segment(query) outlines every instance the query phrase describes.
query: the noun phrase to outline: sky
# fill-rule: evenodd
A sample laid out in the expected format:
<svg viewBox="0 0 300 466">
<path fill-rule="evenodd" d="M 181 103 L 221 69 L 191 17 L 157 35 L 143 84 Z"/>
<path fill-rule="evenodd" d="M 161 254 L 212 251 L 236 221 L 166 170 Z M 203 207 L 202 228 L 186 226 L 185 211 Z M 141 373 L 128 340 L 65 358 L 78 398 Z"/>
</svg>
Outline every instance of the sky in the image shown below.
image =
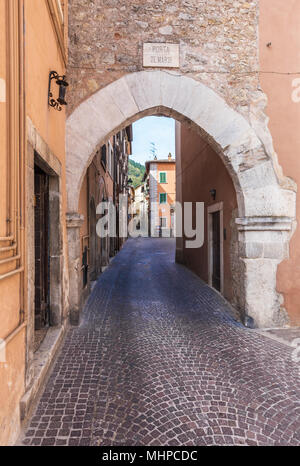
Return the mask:
<svg viewBox="0 0 300 466">
<path fill-rule="evenodd" d="M 150 151 L 151 147 L 151 142 L 155 143 L 158 158 L 167 158 L 170 151 L 173 157 L 175 157 L 175 119 L 164 117 L 149 116 L 136 121 L 133 125 L 133 142 L 132 147 L 133 153 L 131 157 L 134 161 L 144 164 L 146 160 L 152 160 L 153 156 Z"/>
</svg>

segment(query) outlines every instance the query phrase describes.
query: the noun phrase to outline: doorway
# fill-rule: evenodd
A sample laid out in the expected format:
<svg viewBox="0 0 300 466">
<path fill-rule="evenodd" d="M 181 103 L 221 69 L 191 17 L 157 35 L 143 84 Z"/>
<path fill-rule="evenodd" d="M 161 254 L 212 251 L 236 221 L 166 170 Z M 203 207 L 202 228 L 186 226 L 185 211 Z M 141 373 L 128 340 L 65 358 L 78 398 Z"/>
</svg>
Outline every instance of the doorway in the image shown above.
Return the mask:
<svg viewBox="0 0 300 466">
<path fill-rule="evenodd" d="M 41 330 L 49 325 L 49 312 L 50 308 L 49 291 L 50 287 L 49 276 L 50 257 L 49 256 L 49 176 L 35 164 L 34 169 L 34 228 L 35 250 L 35 330 Z"/>
<path fill-rule="evenodd" d="M 215 289 L 223 294 L 223 285 L 224 281 L 223 272 L 223 233 L 223 203 L 221 202 L 208 207 L 208 281 L 209 285 L 215 288 Z"/>
</svg>

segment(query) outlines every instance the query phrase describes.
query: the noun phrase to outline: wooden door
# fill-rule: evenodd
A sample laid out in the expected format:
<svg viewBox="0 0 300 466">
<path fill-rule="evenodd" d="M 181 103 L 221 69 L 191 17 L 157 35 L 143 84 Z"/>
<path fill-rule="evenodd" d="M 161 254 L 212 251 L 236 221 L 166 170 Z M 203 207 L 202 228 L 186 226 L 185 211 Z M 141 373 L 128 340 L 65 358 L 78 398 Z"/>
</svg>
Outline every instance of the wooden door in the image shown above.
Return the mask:
<svg viewBox="0 0 300 466">
<path fill-rule="evenodd" d="M 220 211 L 215 211 L 217 212 L 212 213 L 212 283 L 213 287 L 219 291 L 221 290 L 221 259 L 220 236 Z"/>
<path fill-rule="evenodd" d="M 34 219 L 35 229 L 34 233 L 35 237 L 35 329 L 37 330 L 42 328 L 49 323 L 49 179 L 48 175 L 36 166 L 35 165 L 34 186 L 35 198 Z"/>
</svg>

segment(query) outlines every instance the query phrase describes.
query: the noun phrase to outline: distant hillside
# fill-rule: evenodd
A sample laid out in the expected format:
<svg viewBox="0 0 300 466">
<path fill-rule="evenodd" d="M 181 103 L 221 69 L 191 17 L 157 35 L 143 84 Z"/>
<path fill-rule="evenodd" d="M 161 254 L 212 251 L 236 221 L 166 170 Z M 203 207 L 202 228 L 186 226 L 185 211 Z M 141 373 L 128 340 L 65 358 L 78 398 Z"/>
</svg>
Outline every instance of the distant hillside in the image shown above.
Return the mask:
<svg viewBox="0 0 300 466">
<path fill-rule="evenodd" d="M 129 159 L 128 176 L 128 178 L 131 178 L 133 182 L 132 185 L 135 188 L 142 183 L 142 179 L 145 172 L 145 166 L 131 159 Z"/>
</svg>

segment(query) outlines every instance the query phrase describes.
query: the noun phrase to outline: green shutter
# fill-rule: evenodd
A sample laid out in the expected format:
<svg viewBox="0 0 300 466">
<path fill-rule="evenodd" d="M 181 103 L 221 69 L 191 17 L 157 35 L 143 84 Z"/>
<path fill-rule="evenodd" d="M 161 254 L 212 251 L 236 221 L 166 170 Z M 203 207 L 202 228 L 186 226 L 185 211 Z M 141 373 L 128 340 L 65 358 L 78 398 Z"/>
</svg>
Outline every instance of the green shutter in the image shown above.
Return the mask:
<svg viewBox="0 0 300 466">
<path fill-rule="evenodd" d="M 166 203 L 167 201 L 167 194 L 165 193 L 160 193 L 159 197 L 160 203 L 161 204 Z"/>
<path fill-rule="evenodd" d="M 166 183 L 166 172 L 161 172 L 160 175 L 160 183 Z"/>
</svg>

